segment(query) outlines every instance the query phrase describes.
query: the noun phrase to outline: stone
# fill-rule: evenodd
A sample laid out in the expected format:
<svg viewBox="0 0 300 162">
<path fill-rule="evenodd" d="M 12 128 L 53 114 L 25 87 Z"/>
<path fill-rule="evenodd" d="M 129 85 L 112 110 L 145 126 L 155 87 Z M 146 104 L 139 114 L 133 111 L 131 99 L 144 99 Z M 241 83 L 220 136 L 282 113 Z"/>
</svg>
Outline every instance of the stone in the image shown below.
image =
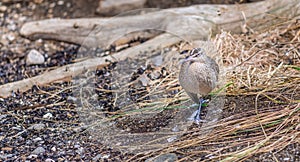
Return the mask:
<svg viewBox="0 0 300 162">
<path fill-rule="evenodd" d="M 36 142 L 34 143 L 44 140 L 42 138 L 38 137 L 36 138 L 35 139 L 34 137 L 33 142 Z"/>
<path fill-rule="evenodd" d="M 44 161 L 47 162 L 56 162 L 52 159 L 48 158 Z"/>
<path fill-rule="evenodd" d="M 0 6 L 0 12 L 5 12 L 7 10 L 7 6 Z"/>
<path fill-rule="evenodd" d="M 35 130 L 39 131 L 45 128 L 45 124 L 41 123 L 37 123 L 39 124 L 34 124 L 27 129 L 31 130 Z"/>
<path fill-rule="evenodd" d="M 45 59 L 43 55 L 38 51 L 34 49 L 32 49 L 28 54 L 26 60 L 26 64 L 29 65 L 43 64 L 45 61 Z"/>
<path fill-rule="evenodd" d="M 9 42 L 13 42 L 16 38 L 16 36 L 14 34 L 10 33 L 11 34 L 7 34 L 6 37 Z"/>
<path fill-rule="evenodd" d="M 45 113 L 47 114 L 43 115 L 43 118 L 49 119 L 53 118 L 53 117 L 52 113 Z"/>
<path fill-rule="evenodd" d="M 65 3 L 63 2 L 65 1 L 61 0 L 56 3 L 59 5 L 63 5 Z"/>
<path fill-rule="evenodd" d="M 37 155 L 45 153 L 46 150 L 42 147 L 37 147 L 32 153 L 33 155 Z"/>
</svg>

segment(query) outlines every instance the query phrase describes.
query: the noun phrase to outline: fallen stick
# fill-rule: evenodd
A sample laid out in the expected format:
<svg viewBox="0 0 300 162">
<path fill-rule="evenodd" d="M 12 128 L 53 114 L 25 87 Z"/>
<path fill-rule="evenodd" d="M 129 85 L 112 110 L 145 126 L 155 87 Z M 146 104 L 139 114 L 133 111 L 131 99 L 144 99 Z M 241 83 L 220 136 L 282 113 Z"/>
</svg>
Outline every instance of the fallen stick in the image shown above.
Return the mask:
<svg viewBox="0 0 300 162">
<path fill-rule="evenodd" d="M 182 40 L 169 34 L 163 34 L 154 38 L 147 42 L 122 51 L 115 54 L 111 56 L 107 56 L 100 58 L 91 58 L 81 62 L 76 63 L 63 66 L 51 71 L 48 71 L 40 75 L 30 78 L 25 79 L 18 81 L 6 84 L 0 86 L 0 97 L 5 98 L 11 95 L 14 90 L 15 93 L 18 89 L 20 92 L 24 92 L 30 89 L 34 85 L 43 86 L 41 85 L 46 85 L 53 82 L 68 79 L 70 80 L 71 78 L 84 72 L 88 69 L 94 69 L 103 67 L 107 65 L 111 61 L 121 61 L 127 58 L 132 58 L 137 56 L 142 51 L 150 51 L 156 49 L 165 48 Z"/>
</svg>

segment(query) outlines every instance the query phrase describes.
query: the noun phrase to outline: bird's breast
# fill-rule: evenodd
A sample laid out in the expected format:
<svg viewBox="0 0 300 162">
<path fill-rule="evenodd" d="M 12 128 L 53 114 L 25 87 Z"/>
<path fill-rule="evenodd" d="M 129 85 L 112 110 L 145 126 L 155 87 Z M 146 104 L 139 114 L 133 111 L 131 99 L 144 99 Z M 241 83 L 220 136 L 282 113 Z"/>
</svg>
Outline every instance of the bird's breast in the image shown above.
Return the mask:
<svg viewBox="0 0 300 162">
<path fill-rule="evenodd" d="M 208 65 L 204 63 L 195 62 L 193 63 L 186 63 L 181 66 L 181 68 L 179 76 L 179 80 L 181 85 L 187 92 L 205 95 L 212 91 L 215 88 L 217 80 L 217 73 L 213 68 Z"/>
</svg>

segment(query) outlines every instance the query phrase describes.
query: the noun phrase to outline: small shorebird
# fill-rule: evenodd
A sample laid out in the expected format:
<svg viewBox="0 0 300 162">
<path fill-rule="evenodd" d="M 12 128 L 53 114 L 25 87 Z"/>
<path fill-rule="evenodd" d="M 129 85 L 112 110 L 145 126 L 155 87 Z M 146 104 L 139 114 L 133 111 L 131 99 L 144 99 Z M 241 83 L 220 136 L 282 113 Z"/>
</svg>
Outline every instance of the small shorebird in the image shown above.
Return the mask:
<svg viewBox="0 0 300 162">
<path fill-rule="evenodd" d="M 196 123 L 205 121 L 201 119 L 200 116 L 202 104 L 209 101 L 202 98 L 209 93 L 215 88 L 218 81 L 219 67 L 217 63 L 213 59 L 206 55 L 205 51 L 201 48 L 195 48 L 189 52 L 189 56 L 182 61 L 182 63 L 179 76 L 179 80 L 180 84 L 189 96 L 195 103 L 200 104 L 198 109 L 193 117 Z"/>
</svg>

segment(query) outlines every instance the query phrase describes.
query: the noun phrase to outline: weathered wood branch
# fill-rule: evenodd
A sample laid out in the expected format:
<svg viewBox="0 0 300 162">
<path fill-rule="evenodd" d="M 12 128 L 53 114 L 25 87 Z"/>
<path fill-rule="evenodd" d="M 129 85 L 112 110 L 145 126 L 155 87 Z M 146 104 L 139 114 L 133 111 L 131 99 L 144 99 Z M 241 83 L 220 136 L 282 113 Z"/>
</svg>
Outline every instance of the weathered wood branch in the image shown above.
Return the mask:
<svg viewBox="0 0 300 162">
<path fill-rule="evenodd" d="M 141 44 L 127 49 L 117 53 L 112 56 L 108 56 L 100 58 L 93 58 L 80 62 L 64 66 L 37 76 L 14 82 L 3 85 L 0 86 L 0 97 L 6 98 L 6 97 L 10 96 L 12 91 L 18 91 L 23 92 L 28 90 L 34 85 L 45 85 L 57 81 L 65 80 L 69 80 L 73 77 L 83 72 L 88 69 L 95 69 L 98 67 L 103 67 L 109 63 L 104 60 L 113 61 L 120 61 L 130 57 L 133 58 L 137 56 L 141 51 L 157 49 L 167 47 L 181 40 L 169 34 L 163 34 L 149 41 L 145 44 Z"/>
<path fill-rule="evenodd" d="M 162 10 L 134 16 L 116 17 L 112 18 L 74 19 L 65 20 L 59 19 L 51 19 L 26 23 L 19 32 L 26 37 L 37 38 L 52 39 L 70 42 L 78 44 L 83 44 L 87 46 L 96 46 L 105 47 L 117 39 L 126 34 L 134 31 L 148 29 L 155 29 L 169 32 L 188 40 L 205 39 L 213 32 L 214 33 L 218 32 L 222 29 L 238 33 L 244 30 L 244 26 L 246 23 L 249 28 L 258 29 L 264 29 L 275 23 L 279 23 L 300 15 L 300 4 L 299 0 L 267 0 L 261 2 L 237 5 L 198 5 L 181 8 L 174 8 Z"/>
</svg>

